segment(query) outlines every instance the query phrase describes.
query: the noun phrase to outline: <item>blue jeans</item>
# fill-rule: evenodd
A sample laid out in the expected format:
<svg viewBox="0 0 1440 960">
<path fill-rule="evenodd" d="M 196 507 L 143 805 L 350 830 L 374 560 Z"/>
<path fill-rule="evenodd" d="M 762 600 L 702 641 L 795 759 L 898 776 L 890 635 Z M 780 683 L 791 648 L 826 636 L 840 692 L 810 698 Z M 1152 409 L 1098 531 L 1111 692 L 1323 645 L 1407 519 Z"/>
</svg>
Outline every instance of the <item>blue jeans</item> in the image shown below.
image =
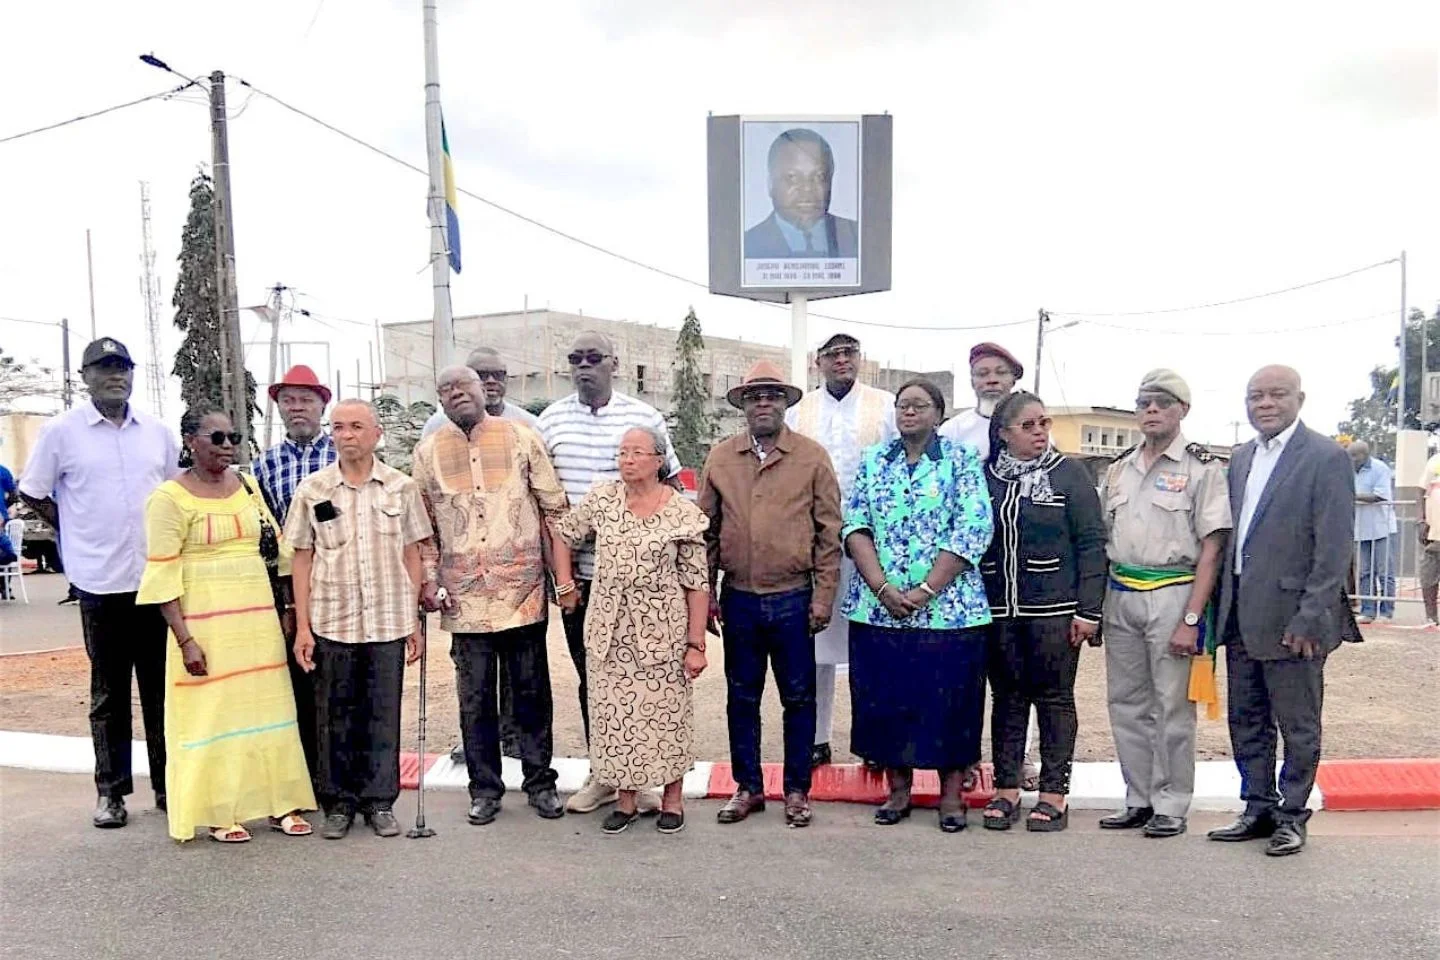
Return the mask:
<svg viewBox="0 0 1440 960">
<path fill-rule="evenodd" d="M 784 790 L 809 793 L 811 778 L 811 755 L 816 723 L 814 640 L 808 625 L 812 591 L 808 588 L 776 594 L 757 594 L 726 588 L 721 597 L 727 693 L 727 714 L 733 776 L 739 787 L 756 794 L 763 791 L 761 756 L 761 704 L 768 662 L 773 664 L 778 691 L 783 708 Z"/>
<path fill-rule="evenodd" d="M 1357 574 L 1357 593 L 1361 598 L 1361 617 L 1375 617 L 1377 610 L 1376 596 L 1383 598 L 1377 603 L 1380 617 L 1393 617 L 1394 599 L 1396 592 L 1395 568 L 1397 535 L 1387 539 L 1367 540 L 1358 541 L 1359 555 L 1359 568 Z"/>
</svg>

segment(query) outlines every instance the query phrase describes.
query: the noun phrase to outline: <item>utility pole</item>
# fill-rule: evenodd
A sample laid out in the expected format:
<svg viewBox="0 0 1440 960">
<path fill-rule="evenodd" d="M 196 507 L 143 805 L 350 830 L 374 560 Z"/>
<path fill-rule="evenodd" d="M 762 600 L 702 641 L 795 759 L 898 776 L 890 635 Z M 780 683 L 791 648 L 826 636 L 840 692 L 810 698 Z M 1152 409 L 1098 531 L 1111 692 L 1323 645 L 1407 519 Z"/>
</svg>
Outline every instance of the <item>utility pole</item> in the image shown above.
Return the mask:
<svg viewBox="0 0 1440 960">
<path fill-rule="evenodd" d="M 1405 417 L 1406 405 L 1407 353 L 1408 326 L 1407 311 L 1407 258 L 1406 251 L 1402 250 L 1399 257 L 1400 271 L 1400 330 L 1398 375 L 1397 430 L 1403 431 L 1406 427 Z M 1421 380 L 1422 399 L 1423 397 L 1423 370 Z"/>
<path fill-rule="evenodd" d="M 279 335 L 283 293 L 289 288 L 277 282 L 272 289 L 273 299 L 270 311 L 271 330 L 267 384 L 275 384 L 278 372 L 277 367 L 279 347 Z M 264 445 L 268 449 L 272 442 L 272 430 L 274 407 L 274 401 L 270 399 L 267 391 L 266 404 L 263 431 Z"/>
<path fill-rule="evenodd" d="M 1039 308 L 1037 316 L 1037 329 L 1035 365 L 1032 391 L 1036 396 L 1040 396 L 1041 365 L 1043 346 L 1046 325 L 1049 321 L 1049 316 L 1045 308 Z"/>
<path fill-rule="evenodd" d="M 217 277 L 217 295 L 221 324 L 222 387 L 227 408 L 235 430 L 243 436 L 235 454 L 242 465 L 250 461 L 251 418 L 252 399 L 247 393 L 244 354 L 239 318 L 238 294 L 235 282 L 235 256 L 224 72 L 216 70 L 210 76 L 210 99 L 212 134 L 212 167 L 214 178 L 214 213 Z"/>
<path fill-rule="evenodd" d="M 430 219 L 430 259 L 433 292 L 432 357 L 435 374 L 451 365 L 455 349 L 448 254 L 450 248 L 446 223 L 442 115 L 439 94 L 439 81 L 436 0 L 423 0 L 424 61 L 425 65 L 425 126 L 429 180 L 428 210 Z"/>
<path fill-rule="evenodd" d="M 73 397 L 71 377 L 68 318 L 62 318 L 61 323 L 62 347 L 62 395 L 64 408 L 68 410 L 72 407 Z"/>
<path fill-rule="evenodd" d="M 96 319 L 93 277 L 93 262 L 91 242 L 91 231 L 87 227 L 86 234 L 87 268 L 87 274 L 89 294 L 89 304 L 91 331 L 91 341 L 98 339 Z"/>
</svg>

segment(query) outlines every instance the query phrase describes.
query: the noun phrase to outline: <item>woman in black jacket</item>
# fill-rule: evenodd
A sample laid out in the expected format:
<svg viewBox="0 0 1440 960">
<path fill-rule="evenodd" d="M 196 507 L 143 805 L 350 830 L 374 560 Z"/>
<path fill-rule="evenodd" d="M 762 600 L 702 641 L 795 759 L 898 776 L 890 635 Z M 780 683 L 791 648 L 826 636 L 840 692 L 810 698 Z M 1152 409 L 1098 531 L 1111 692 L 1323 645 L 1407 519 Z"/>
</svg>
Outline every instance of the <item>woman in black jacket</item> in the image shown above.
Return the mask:
<svg viewBox="0 0 1440 960">
<path fill-rule="evenodd" d="M 1042 765 L 1039 780 L 1039 800 L 1025 822 L 1029 831 L 1052 832 L 1065 829 L 1068 819 L 1067 796 L 1078 724 L 1073 692 L 1081 645 L 1097 636 L 1102 613 L 1106 574 L 1105 529 L 1097 491 L 1086 468 L 1050 447 L 1050 420 L 1039 397 L 1019 391 L 1003 400 L 992 415 L 986 475 L 994 516 L 994 536 L 980 567 L 993 617 L 987 640 L 987 672 L 993 699 L 991 730 L 996 796 L 984 811 L 985 828 L 1007 830 L 1020 819 L 1020 782 L 1028 718 L 1033 704 L 1038 717 Z"/>
</svg>

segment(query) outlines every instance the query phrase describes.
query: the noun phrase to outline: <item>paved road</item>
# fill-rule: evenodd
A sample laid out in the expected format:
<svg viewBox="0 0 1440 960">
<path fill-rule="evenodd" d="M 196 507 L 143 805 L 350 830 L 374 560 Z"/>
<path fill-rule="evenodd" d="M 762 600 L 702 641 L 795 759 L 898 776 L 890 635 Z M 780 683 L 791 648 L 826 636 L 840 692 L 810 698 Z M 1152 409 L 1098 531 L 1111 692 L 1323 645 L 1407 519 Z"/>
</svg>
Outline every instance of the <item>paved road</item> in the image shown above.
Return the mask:
<svg viewBox="0 0 1440 960">
<path fill-rule="evenodd" d="M 691 828 L 677 837 L 659 837 L 648 824 L 619 837 L 602 837 L 593 816 L 541 823 L 510 795 L 500 820 L 485 829 L 465 825 L 460 794 L 433 796 L 434 840 L 380 840 L 360 830 L 341 843 L 266 834 L 244 847 L 224 848 L 202 840 L 179 847 L 166 839 L 162 815 L 137 809 L 127 830 L 103 833 L 87 826 L 88 778 L 4 770 L 0 779 L 0 955 L 35 960 L 54 957 L 217 958 L 583 958 L 696 957 L 719 958 L 1070 958 L 1435 957 L 1440 951 L 1440 815 L 1332 815 L 1316 817 L 1310 850 L 1285 862 L 1265 859 L 1257 845 L 1219 846 L 1194 834 L 1172 842 L 1102 834 L 1088 817 L 1063 835 L 939 834 L 929 813 L 894 829 L 873 828 L 866 808 L 825 804 L 811 830 L 786 831 L 775 809 L 746 824 L 722 828 L 713 821 L 714 803 L 691 803 Z"/>
</svg>

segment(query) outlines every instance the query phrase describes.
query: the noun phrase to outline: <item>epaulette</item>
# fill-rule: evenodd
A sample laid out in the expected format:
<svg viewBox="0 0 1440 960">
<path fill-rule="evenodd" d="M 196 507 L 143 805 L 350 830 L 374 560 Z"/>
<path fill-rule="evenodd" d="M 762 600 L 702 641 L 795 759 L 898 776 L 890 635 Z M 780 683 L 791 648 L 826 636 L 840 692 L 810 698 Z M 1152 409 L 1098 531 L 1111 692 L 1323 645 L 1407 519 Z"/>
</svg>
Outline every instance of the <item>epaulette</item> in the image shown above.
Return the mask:
<svg viewBox="0 0 1440 960">
<path fill-rule="evenodd" d="M 1192 455 L 1202 463 L 1209 463 L 1213 462 L 1217 459 L 1215 455 L 1205 447 L 1197 443 L 1192 442 L 1186 445 L 1186 452 Z"/>
<path fill-rule="evenodd" d="M 1120 467 L 1124 460 L 1141 445 L 1138 443 L 1127 448 L 1117 455 L 1115 457 L 1105 471 L 1105 482 L 1108 483 L 1111 475 Z"/>
</svg>

